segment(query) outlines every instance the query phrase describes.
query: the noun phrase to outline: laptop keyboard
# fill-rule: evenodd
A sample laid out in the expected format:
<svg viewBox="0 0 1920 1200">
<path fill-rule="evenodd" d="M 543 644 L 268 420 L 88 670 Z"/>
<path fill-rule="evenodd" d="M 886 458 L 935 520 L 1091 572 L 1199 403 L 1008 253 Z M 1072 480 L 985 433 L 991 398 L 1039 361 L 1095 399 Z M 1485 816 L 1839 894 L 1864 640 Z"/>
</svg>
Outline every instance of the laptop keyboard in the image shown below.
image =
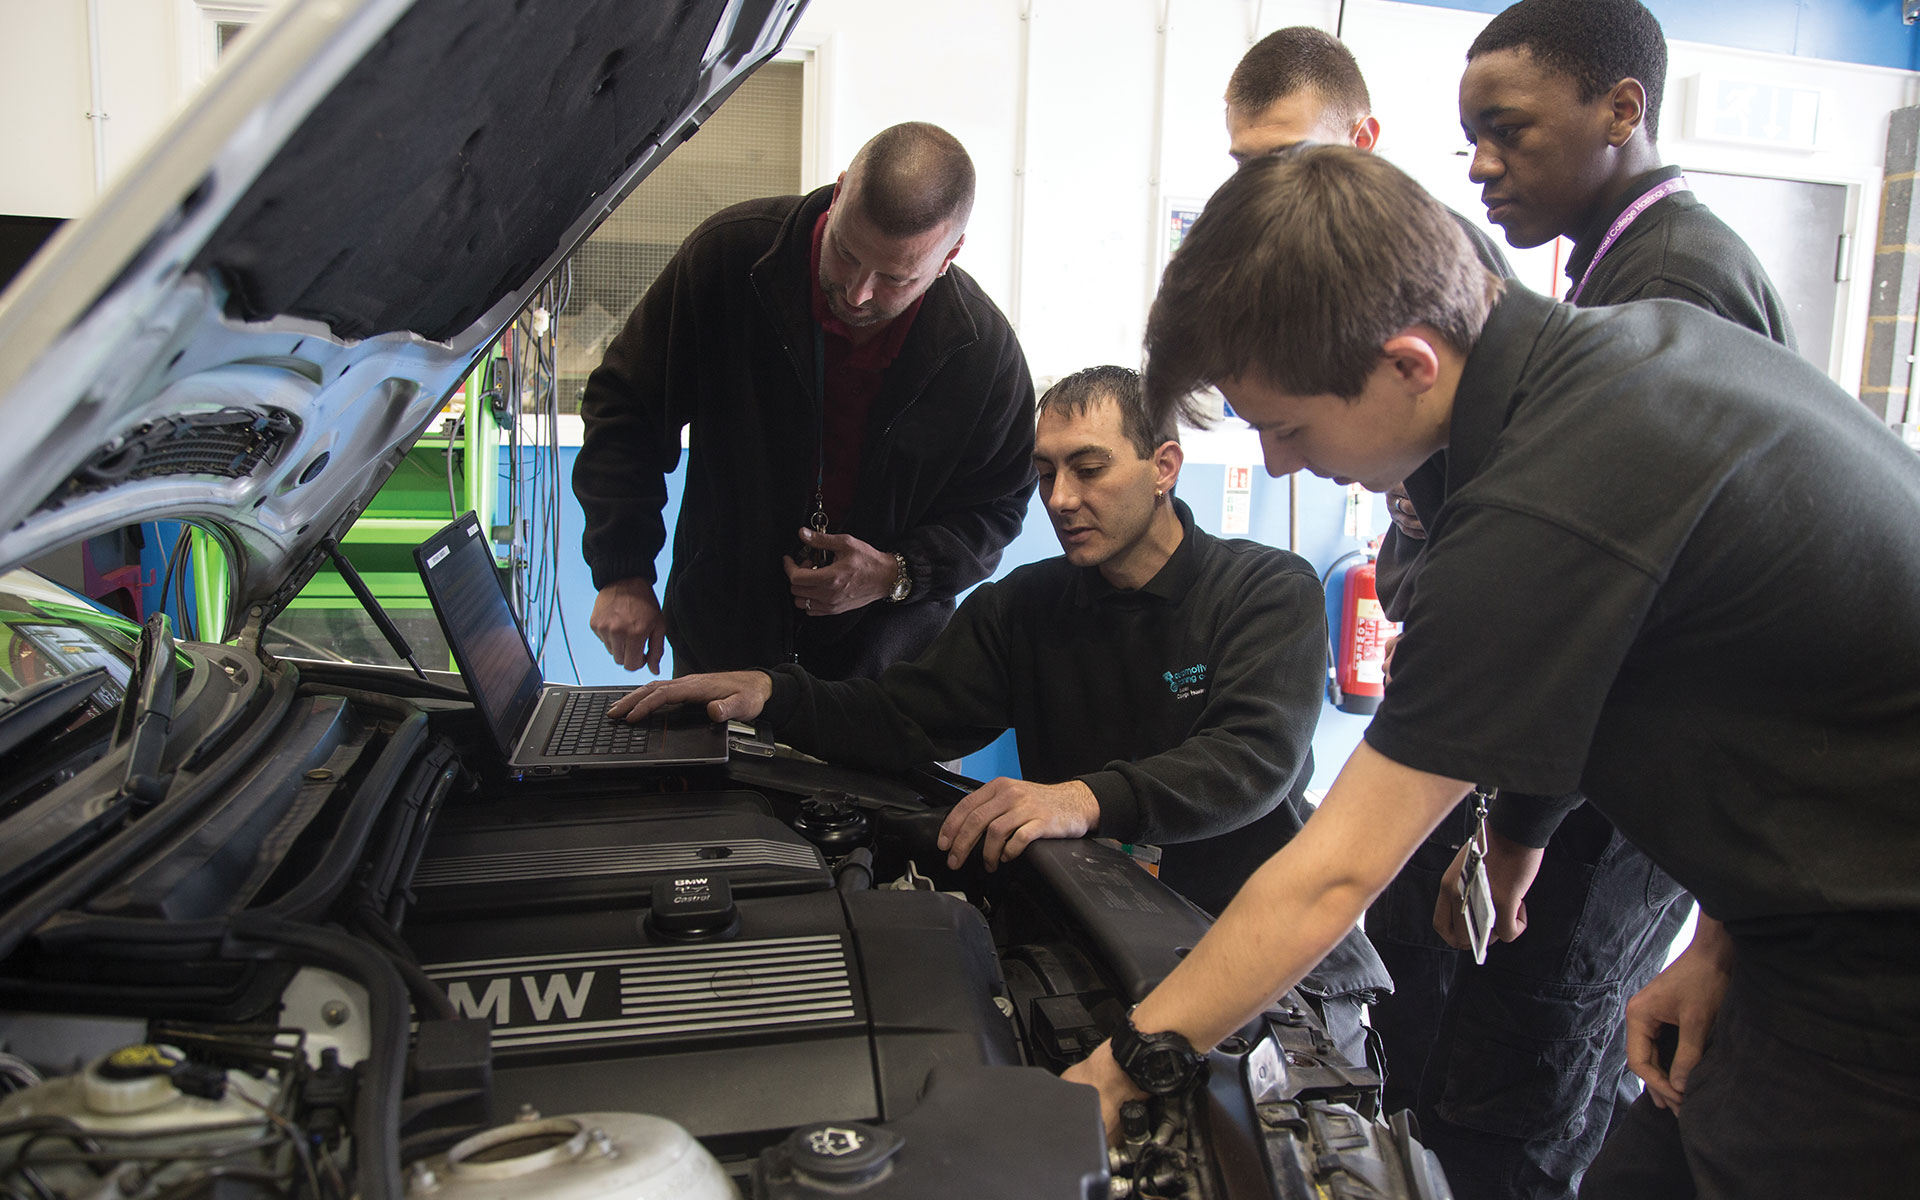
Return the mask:
<svg viewBox="0 0 1920 1200">
<path fill-rule="evenodd" d="M 568 693 L 543 753 L 549 757 L 621 756 L 645 753 L 653 720 L 638 725 L 606 718 L 607 708 L 624 693 L 598 691 Z"/>
</svg>

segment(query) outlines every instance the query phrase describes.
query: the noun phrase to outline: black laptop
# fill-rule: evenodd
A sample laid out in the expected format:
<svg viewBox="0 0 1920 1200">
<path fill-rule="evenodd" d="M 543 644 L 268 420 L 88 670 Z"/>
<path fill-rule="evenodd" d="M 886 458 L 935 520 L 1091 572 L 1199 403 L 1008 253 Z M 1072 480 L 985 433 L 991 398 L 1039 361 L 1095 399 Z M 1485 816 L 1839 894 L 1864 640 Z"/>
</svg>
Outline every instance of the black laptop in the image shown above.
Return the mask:
<svg viewBox="0 0 1920 1200">
<path fill-rule="evenodd" d="M 632 688 L 546 685 L 503 591 L 488 539 L 475 513 L 469 512 L 415 548 L 414 554 L 427 593 L 475 703 L 511 769 L 524 772 L 558 768 L 591 768 L 724 763 L 728 755 L 727 725 L 709 720 L 702 709 L 663 711 L 638 724 L 607 720 L 606 708 Z"/>
</svg>

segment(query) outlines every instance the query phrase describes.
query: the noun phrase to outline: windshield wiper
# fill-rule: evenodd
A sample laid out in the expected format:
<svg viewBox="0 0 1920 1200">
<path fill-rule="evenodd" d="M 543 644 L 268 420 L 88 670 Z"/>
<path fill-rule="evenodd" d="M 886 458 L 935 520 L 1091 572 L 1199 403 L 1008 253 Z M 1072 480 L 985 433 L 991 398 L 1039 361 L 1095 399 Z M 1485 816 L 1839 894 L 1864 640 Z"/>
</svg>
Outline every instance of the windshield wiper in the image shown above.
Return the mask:
<svg viewBox="0 0 1920 1200">
<path fill-rule="evenodd" d="M 97 690 L 111 681 L 104 667 L 96 667 L 76 674 L 42 680 L 14 694 L 0 698 L 0 758 L 10 753 L 22 744 L 74 711 Z"/>
<path fill-rule="evenodd" d="M 144 625 L 136 657 L 134 672 L 116 718 L 113 745 L 128 747 L 127 772 L 119 794 L 150 806 L 165 795 L 171 776 L 156 774 L 169 738 L 176 691 L 175 642 L 166 613 L 157 611 Z"/>
</svg>

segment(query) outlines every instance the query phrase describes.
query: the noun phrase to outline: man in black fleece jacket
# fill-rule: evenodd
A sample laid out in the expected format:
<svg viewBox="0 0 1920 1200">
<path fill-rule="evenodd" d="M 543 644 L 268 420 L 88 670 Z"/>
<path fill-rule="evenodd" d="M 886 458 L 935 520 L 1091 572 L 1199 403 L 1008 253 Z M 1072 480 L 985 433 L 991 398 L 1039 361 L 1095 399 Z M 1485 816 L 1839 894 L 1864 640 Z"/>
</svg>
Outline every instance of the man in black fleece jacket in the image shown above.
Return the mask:
<svg viewBox="0 0 1920 1200">
<path fill-rule="evenodd" d="M 784 741 L 836 761 L 885 769 L 959 756 L 984 746 L 1009 727 L 1016 731 L 1025 780 L 995 778 L 954 807 L 940 841 L 956 868 L 977 844 L 989 869 L 1018 855 L 1034 838 L 1098 835 L 1163 845 L 1162 880 L 1216 913 L 1251 871 L 1301 826 L 1324 668 L 1325 626 L 1322 592 L 1312 568 L 1296 555 L 1248 541 L 1217 539 L 1194 526 L 1190 512 L 1171 495 L 1183 458 L 1172 428 L 1156 429 L 1145 420 L 1138 375 L 1116 366 L 1085 370 L 1058 383 L 1041 403 L 1034 455 L 1041 489 L 1065 553 L 978 588 L 922 657 L 890 667 L 877 681 L 826 682 L 797 667 L 692 677 L 645 685 L 614 708 L 636 720 L 665 702 L 707 701 L 715 718 L 767 718 Z"/>
<path fill-rule="evenodd" d="M 952 265 L 971 211 L 975 173 L 963 147 L 946 131 L 918 122 L 890 127 L 862 148 L 838 183 L 809 194 L 752 201 L 722 210 L 689 236 L 609 347 L 582 397 L 585 435 L 572 480 L 587 519 L 582 548 L 599 590 L 589 624 L 623 667 L 659 669 L 666 640 L 682 673 L 799 662 L 826 679 L 871 675 L 924 649 L 950 618 L 956 594 L 989 575 L 1023 519 L 1031 489 L 1032 384 L 1012 327 L 971 278 Z M 665 476 L 680 460 L 683 427 L 691 430 L 686 484 L 665 593 L 656 599 L 654 563 L 664 541 Z"/>
</svg>

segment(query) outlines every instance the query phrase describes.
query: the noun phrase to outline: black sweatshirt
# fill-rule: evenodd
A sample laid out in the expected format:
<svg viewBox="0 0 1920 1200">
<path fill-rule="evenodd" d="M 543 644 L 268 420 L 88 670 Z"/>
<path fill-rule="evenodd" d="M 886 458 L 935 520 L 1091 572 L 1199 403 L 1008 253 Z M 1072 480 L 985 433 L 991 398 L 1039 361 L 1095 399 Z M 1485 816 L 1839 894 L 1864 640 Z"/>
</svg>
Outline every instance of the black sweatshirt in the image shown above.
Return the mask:
<svg viewBox="0 0 1920 1200">
<path fill-rule="evenodd" d="M 1740 944 L 1736 971 L 1773 1009 L 1762 1018 L 1780 1038 L 1862 1061 L 1920 1067 L 1920 735 L 1920 626 L 1905 616 L 1920 588 L 1920 460 L 1861 405 L 1794 353 L 1672 300 L 1579 310 L 1514 289 L 1496 305 L 1461 374 L 1454 402 L 1446 504 L 1435 523 L 1391 687 L 1364 737 L 1384 755 L 1417 771 L 1553 796 L 1582 785 L 1596 809 L 1724 923 Z"/>
<path fill-rule="evenodd" d="M 1093 568 L 1076 568 L 1060 557 L 1028 565 L 971 593 L 945 631 L 919 659 L 890 667 L 878 680 L 821 681 L 796 668 L 778 668 L 765 716 L 792 745 L 837 761 L 886 769 L 964 755 L 1015 729 L 1024 776 L 1046 784 L 1081 779 L 1100 801 L 1099 835 L 1163 846 L 1162 880 L 1216 913 L 1253 871 L 1294 834 L 1306 814 L 1299 797 L 1311 775 L 1311 740 L 1321 705 L 1327 639 L 1321 586 L 1309 563 L 1292 554 L 1246 540 L 1220 540 L 1195 527 L 1185 504 L 1175 503 L 1186 534 L 1167 564 L 1142 589 L 1118 592 Z"/>
<path fill-rule="evenodd" d="M 818 480 L 821 413 L 816 394 L 810 233 L 832 194 L 827 186 L 807 195 L 754 200 L 722 210 L 688 237 L 588 379 L 582 403 L 585 434 L 572 479 L 585 515 L 583 550 L 597 589 L 624 578 L 654 579 L 654 560 L 664 541 L 665 476 L 680 460 L 682 426 L 692 425 L 686 484 L 663 601 L 678 674 L 800 662 L 827 678 L 876 675 L 887 663 L 919 653 L 947 621 L 956 595 L 993 572 L 1004 545 L 1019 531 L 1033 485 L 1033 392 L 1025 359 L 1006 319 L 966 273 L 954 267 L 932 284 L 873 405 L 853 508 L 834 530 L 905 557 L 913 587 L 905 603 L 878 602 L 843 614 L 804 618 L 794 608 L 782 558 L 797 551 Z"/>
</svg>

